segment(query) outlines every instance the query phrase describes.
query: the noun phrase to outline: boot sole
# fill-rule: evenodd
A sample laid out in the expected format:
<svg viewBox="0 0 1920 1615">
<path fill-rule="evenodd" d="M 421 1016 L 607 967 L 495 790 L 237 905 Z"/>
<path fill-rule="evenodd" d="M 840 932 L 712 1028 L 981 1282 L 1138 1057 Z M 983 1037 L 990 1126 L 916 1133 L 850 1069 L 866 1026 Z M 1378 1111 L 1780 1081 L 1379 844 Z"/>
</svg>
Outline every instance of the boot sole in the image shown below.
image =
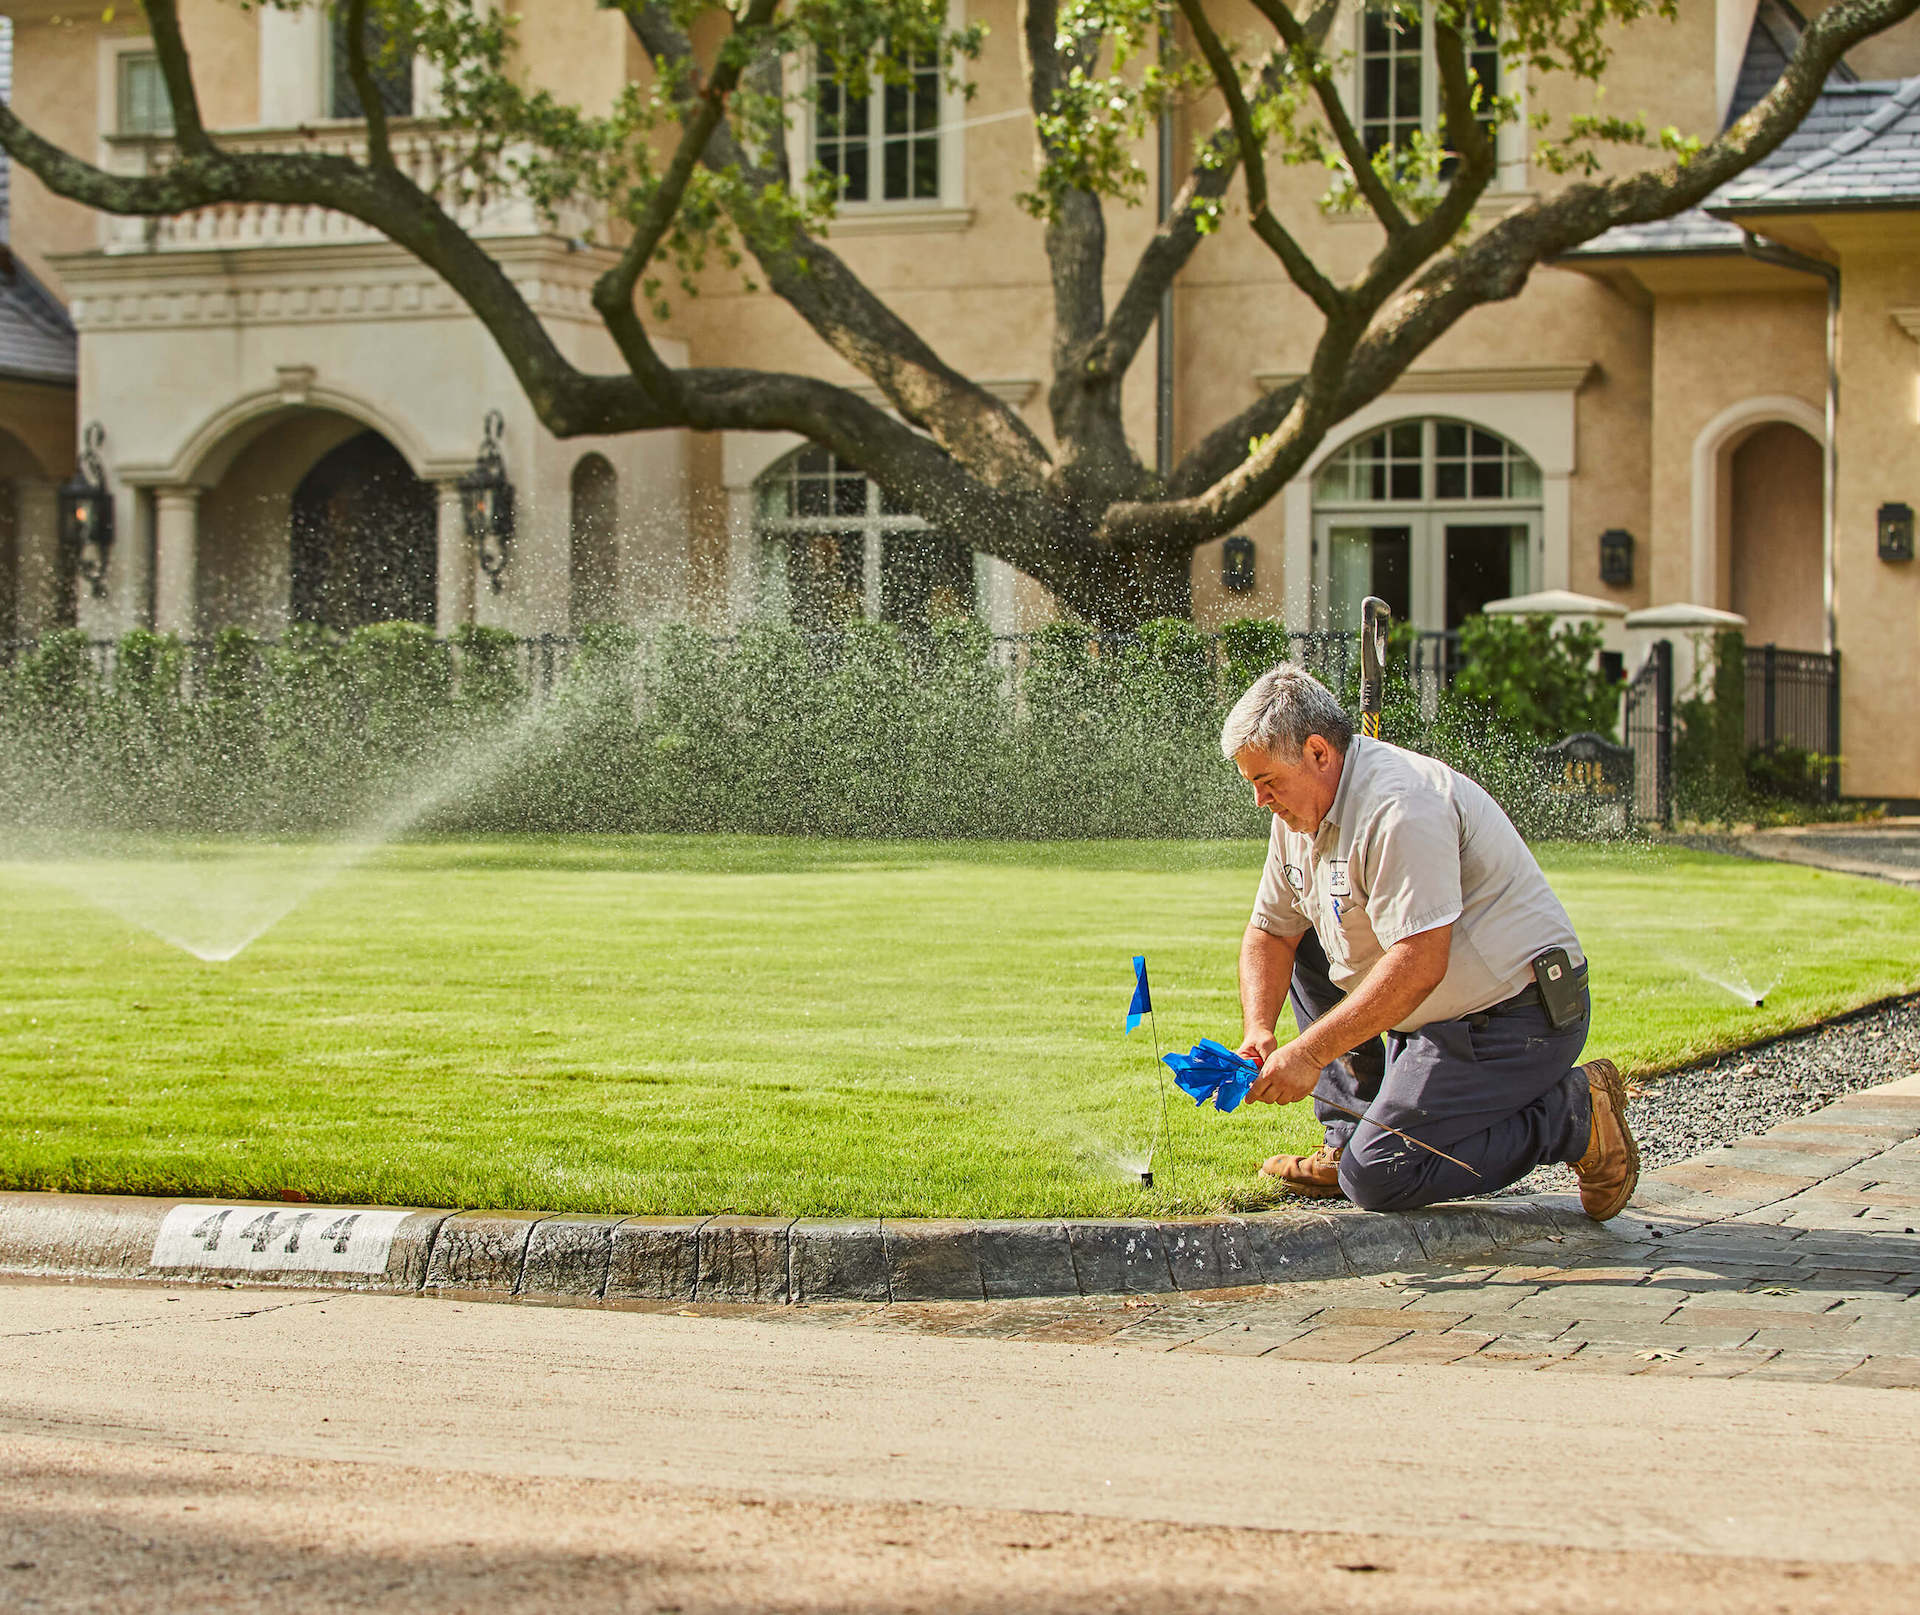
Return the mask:
<svg viewBox="0 0 1920 1615">
<path fill-rule="evenodd" d="M 1591 1087 L 1593 1077 L 1597 1075 L 1613 1109 L 1619 1125 L 1628 1160 L 1628 1173 L 1621 1191 L 1604 1211 L 1586 1213 L 1596 1222 L 1605 1222 L 1620 1214 L 1636 1192 L 1640 1170 L 1640 1157 L 1638 1147 L 1627 1118 L 1627 1098 L 1624 1085 L 1617 1068 L 1612 1061 L 1601 1059 L 1586 1064 Z"/>
</svg>

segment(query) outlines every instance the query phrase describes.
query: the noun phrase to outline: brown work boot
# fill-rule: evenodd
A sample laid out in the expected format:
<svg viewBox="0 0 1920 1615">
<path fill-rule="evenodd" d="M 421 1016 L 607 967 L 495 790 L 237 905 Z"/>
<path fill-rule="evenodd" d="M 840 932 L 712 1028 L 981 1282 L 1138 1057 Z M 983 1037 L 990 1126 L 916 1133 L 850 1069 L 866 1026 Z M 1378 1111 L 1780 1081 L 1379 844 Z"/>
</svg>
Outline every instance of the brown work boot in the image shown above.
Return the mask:
<svg viewBox="0 0 1920 1615">
<path fill-rule="evenodd" d="M 1293 1195 L 1312 1198 L 1341 1198 L 1343 1193 L 1338 1181 L 1338 1168 L 1343 1152 L 1340 1147 L 1330 1147 L 1324 1144 L 1310 1156 L 1277 1155 L 1265 1161 L 1259 1169 L 1260 1175 L 1275 1179 Z"/>
<path fill-rule="evenodd" d="M 1640 1153 L 1625 1116 L 1626 1096 L 1618 1070 L 1610 1060 L 1595 1060 L 1582 1067 L 1589 1082 L 1592 1111 L 1590 1138 L 1583 1156 L 1572 1166 L 1579 1183 L 1583 1211 L 1596 1221 L 1607 1221 L 1623 1211 L 1638 1184 Z"/>
</svg>

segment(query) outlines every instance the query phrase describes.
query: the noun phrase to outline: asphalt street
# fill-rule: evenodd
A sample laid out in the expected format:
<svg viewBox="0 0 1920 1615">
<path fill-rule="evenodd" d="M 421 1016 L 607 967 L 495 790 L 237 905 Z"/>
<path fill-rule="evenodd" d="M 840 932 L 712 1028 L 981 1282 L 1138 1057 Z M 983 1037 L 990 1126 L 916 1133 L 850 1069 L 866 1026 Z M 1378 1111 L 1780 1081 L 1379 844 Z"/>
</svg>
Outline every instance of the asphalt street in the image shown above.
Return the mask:
<svg viewBox="0 0 1920 1615">
<path fill-rule="evenodd" d="M 807 1325 L 804 1309 L 739 1317 L 539 1308 L 398 1297 L 49 1282 L 0 1283 L 0 1601 L 24 1609 L 355 1608 L 396 1609 L 1263 1608 L 1753 1609 L 1909 1607 L 1920 1545 L 1920 1395 L 1857 1385 L 1527 1373 L 1500 1366 L 1328 1363 L 1122 1346 Z"/>
</svg>

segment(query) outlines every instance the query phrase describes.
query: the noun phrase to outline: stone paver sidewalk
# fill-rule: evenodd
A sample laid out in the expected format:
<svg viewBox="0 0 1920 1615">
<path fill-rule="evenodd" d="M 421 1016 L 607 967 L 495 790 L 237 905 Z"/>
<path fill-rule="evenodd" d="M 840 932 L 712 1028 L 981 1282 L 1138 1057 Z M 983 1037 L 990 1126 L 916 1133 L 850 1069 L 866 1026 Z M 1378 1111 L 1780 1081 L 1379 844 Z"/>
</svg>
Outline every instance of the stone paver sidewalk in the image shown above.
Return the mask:
<svg viewBox="0 0 1920 1615">
<path fill-rule="evenodd" d="M 1576 1245 L 1558 1236 L 1511 1248 L 1503 1265 L 1448 1268 L 1166 1297 L 1089 1298 L 1069 1301 L 829 1304 L 768 1309 L 695 1304 L 682 1311 L 726 1313 L 797 1326 L 853 1327 L 1336 1362 L 1446 1364 L 1542 1372 L 1738 1377 L 1920 1389 L 1920 1074 L 1846 1098 L 1762 1135 L 1645 1177 L 1630 1214 L 1608 1225 L 1610 1240 Z"/>
</svg>

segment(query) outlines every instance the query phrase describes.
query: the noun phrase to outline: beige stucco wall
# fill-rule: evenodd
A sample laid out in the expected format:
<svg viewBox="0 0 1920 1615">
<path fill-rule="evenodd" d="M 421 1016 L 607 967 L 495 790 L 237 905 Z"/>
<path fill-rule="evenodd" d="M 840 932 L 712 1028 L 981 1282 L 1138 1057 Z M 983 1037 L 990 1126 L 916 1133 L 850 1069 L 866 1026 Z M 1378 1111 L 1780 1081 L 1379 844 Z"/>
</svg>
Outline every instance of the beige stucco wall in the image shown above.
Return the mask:
<svg viewBox="0 0 1920 1615">
<path fill-rule="evenodd" d="M 1717 536 L 1709 599 L 1694 600 L 1695 449 L 1714 421 L 1747 401 L 1769 397 L 1789 397 L 1816 415 L 1823 407 L 1825 388 L 1825 297 L 1819 290 L 1805 293 L 1744 293 L 1728 295 L 1674 295 L 1658 297 L 1653 311 L 1650 602 L 1686 601 L 1726 608 L 1730 586 L 1724 541 Z M 1717 489 L 1714 506 L 1725 508 Z"/>
<path fill-rule="evenodd" d="M 1842 247 L 1844 337 L 1838 450 L 1841 469 L 1837 518 L 1837 632 L 1843 671 L 1843 787 L 1848 794 L 1920 797 L 1920 704 L 1913 698 L 1920 667 L 1920 563 L 1892 564 L 1876 559 L 1876 511 L 1884 501 L 1920 505 L 1920 351 L 1892 317 L 1893 310 L 1920 308 L 1920 240 L 1893 238 L 1893 232 L 1865 219 L 1834 222 L 1825 229 Z"/>
</svg>

